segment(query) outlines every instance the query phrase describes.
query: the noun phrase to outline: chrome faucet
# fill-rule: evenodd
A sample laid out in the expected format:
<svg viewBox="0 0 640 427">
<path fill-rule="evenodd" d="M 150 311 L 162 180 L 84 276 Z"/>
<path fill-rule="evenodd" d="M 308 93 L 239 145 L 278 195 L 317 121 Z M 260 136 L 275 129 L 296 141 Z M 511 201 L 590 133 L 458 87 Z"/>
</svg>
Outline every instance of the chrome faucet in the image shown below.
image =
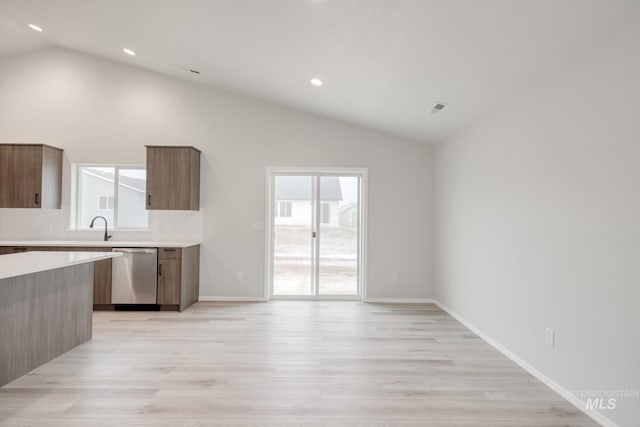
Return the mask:
<svg viewBox="0 0 640 427">
<path fill-rule="evenodd" d="M 101 218 L 103 221 L 104 219 L 105 226 L 104 237 L 104 241 L 108 241 L 112 236 L 108 234 L 107 229 L 107 219 L 103 216 L 95 216 L 92 220 L 89 227 L 93 229 L 95 220 Z"/>
</svg>

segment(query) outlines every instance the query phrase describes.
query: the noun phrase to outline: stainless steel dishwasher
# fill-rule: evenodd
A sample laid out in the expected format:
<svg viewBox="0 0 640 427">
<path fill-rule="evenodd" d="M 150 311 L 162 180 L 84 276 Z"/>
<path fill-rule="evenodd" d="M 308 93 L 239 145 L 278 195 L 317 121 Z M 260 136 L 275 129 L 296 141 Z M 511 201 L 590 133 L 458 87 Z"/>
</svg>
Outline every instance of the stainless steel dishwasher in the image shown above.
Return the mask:
<svg viewBox="0 0 640 427">
<path fill-rule="evenodd" d="M 157 248 L 113 248 L 112 251 L 122 253 L 122 256 L 113 259 L 112 264 L 112 287 L 111 300 L 112 304 L 156 304 L 157 298 Z"/>
</svg>

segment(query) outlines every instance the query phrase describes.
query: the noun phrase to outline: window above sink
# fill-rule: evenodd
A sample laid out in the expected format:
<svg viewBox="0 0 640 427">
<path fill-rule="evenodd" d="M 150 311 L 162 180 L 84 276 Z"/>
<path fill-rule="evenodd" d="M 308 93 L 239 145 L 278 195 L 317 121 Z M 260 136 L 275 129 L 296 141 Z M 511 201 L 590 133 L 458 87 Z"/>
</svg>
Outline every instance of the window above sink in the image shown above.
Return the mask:
<svg viewBox="0 0 640 427">
<path fill-rule="evenodd" d="M 76 182 L 73 202 L 74 216 L 71 227 L 78 230 L 88 229 L 92 218 L 98 215 L 106 217 L 110 229 L 148 229 L 148 213 L 145 207 L 146 191 L 146 168 L 142 166 L 104 165 L 80 165 L 74 165 Z"/>
</svg>

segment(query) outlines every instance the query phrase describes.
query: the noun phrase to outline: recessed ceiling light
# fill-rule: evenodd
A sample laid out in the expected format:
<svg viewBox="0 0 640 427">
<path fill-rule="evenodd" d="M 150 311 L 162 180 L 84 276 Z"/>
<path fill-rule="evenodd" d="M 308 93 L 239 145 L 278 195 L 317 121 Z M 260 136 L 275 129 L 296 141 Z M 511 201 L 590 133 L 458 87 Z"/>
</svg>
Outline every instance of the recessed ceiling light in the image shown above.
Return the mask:
<svg viewBox="0 0 640 427">
<path fill-rule="evenodd" d="M 29 24 L 28 26 L 32 29 L 38 32 L 42 32 L 43 30 L 42 28 L 38 26 L 33 24 Z"/>
<path fill-rule="evenodd" d="M 127 48 L 124 48 L 123 51 L 129 55 L 134 56 L 136 55 L 135 52 Z"/>
<path fill-rule="evenodd" d="M 323 85 L 323 83 L 320 79 L 316 78 L 312 78 L 310 81 L 311 84 L 318 87 Z"/>
</svg>

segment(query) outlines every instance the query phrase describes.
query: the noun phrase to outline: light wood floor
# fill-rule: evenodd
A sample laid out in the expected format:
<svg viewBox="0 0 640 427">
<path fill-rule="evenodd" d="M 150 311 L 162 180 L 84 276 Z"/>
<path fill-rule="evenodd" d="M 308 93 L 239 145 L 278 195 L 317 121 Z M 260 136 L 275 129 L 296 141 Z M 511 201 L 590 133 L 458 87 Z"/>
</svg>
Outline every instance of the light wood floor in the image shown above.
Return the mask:
<svg viewBox="0 0 640 427">
<path fill-rule="evenodd" d="M 433 305 L 383 305 L 354 302 L 281 301 L 266 303 L 199 303 L 184 313 L 164 312 L 95 312 L 93 339 L 0 389 L 0 425 L 9 426 L 316 426 L 595 426 L 594 422 Z"/>
</svg>

